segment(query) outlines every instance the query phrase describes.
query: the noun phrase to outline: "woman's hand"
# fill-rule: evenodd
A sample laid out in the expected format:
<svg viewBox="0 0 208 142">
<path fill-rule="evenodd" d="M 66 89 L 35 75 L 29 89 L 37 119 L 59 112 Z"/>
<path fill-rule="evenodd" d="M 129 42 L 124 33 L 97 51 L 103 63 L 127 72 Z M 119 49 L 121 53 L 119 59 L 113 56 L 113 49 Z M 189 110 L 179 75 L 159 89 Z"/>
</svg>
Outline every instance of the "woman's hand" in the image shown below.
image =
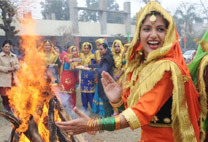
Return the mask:
<svg viewBox="0 0 208 142">
<path fill-rule="evenodd" d="M 16 70 L 16 68 L 14 67 L 10 67 L 8 70 L 8 72 L 15 72 Z"/>
<path fill-rule="evenodd" d="M 110 102 L 114 103 L 118 103 L 121 99 L 122 91 L 122 87 L 121 83 L 119 86 L 112 77 L 107 72 L 103 71 L 102 73 L 102 77 L 101 79 L 104 90 L 106 95 L 110 101 Z"/>
<path fill-rule="evenodd" d="M 80 111 L 79 111 L 75 106 L 74 111 L 79 117 L 79 118 L 69 121 L 65 122 L 56 122 L 56 124 L 59 128 L 67 133 L 67 134 L 74 135 L 86 132 L 87 124 L 90 119 L 91 118 L 87 116 L 87 115 Z"/>
</svg>

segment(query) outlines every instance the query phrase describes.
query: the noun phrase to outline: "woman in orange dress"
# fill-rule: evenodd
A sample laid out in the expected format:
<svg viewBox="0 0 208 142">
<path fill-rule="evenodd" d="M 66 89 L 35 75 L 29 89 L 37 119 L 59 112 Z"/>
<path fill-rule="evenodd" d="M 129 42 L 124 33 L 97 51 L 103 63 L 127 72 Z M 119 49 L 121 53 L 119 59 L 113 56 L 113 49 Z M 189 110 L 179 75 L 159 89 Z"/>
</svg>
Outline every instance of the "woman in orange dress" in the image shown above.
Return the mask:
<svg viewBox="0 0 208 142">
<path fill-rule="evenodd" d="M 141 141 L 148 142 L 181 142 L 200 141 L 200 136 L 198 122 L 200 111 L 200 106 L 198 100 L 198 94 L 191 79 L 188 69 L 182 55 L 178 40 L 178 35 L 173 21 L 173 17 L 156 2 L 151 1 L 139 12 L 137 14 L 137 22 L 135 35 L 127 52 L 127 61 L 125 73 L 125 77 L 123 87 L 119 86 L 109 74 L 105 72 L 102 73 L 102 81 L 105 92 L 111 102 L 112 106 L 120 108 L 124 105 L 125 109 L 122 113 L 114 117 L 91 119 L 77 109 L 74 109 L 80 118 L 67 122 L 56 122 L 59 128 L 71 134 L 77 134 L 88 131 L 86 132 L 93 134 L 97 131 L 102 130 L 106 130 L 110 131 L 117 130 L 128 127 L 135 129 L 141 127 Z"/>
</svg>

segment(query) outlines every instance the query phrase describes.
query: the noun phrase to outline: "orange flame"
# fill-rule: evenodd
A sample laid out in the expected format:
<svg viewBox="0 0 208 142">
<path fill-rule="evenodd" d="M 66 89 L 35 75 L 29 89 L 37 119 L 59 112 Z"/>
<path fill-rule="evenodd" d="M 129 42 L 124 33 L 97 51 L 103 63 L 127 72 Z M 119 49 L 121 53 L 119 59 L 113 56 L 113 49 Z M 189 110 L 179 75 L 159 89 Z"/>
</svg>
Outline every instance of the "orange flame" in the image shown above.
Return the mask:
<svg viewBox="0 0 208 142">
<path fill-rule="evenodd" d="M 21 45 L 23 49 L 25 54 L 24 61 L 21 62 L 21 69 L 17 73 L 18 82 L 16 86 L 12 87 L 8 94 L 10 104 L 15 115 L 21 120 L 21 124 L 17 131 L 21 132 L 25 132 L 28 128 L 29 121 L 31 114 L 38 127 L 39 132 L 42 138 L 45 142 L 49 141 L 49 131 L 43 125 L 43 118 L 48 115 L 48 111 L 47 106 L 44 105 L 44 102 L 49 100 L 47 96 L 43 96 L 43 90 L 45 90 L 48 85 L 45 76 L 46 66 L 45 58 L 45 54 L 38 52 L 37 45 L 37 41 L 41 39 L 38 36 L 22 36 L 23 42 Z M 23 21 L 22 26 L 25 32 L 30 34 L 35 35 L 35 21 L 32 19 L 27 19 Z M 20 141 L 30 141 L 22 134 L 20 137 Z M 38 108 L 43 108 L 42 115 L 38 114 Z"/>
</svg>

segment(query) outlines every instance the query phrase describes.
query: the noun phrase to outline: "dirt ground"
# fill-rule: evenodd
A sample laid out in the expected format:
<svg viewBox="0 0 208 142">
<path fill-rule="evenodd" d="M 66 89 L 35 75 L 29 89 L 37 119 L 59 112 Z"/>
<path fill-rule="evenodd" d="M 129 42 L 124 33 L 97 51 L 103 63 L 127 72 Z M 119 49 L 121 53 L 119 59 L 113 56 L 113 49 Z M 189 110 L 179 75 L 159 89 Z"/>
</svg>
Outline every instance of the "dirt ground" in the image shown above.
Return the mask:
<svg viewBox="0 0 208 142">
<path fill-rule="evenodd" d="M 86 133 L 82 134 L 86 142 L 137 142 L 140 138 L 140 129 L 139 129 L 132 131 L 131 129 L 127 128 L 126 129 L 120 130 L 119 131 L 107 132 L 107 131 L 93 135 L 93 136 Z M 0 117 L 0 142 L 7 142 L 11 133 L 12 128 L 11 127 L 10 123 L 6 120 L 4 118 Z M 81 109 L 82 108 L 81 104 L 81 100 L 80 93 L 77 93 L 77 107 Z M 87 114 L 91 117 L 99 117 L 99 115 L 92 114 L 90 110 L 89 111 Z M 1 98 L 0 101 L 0 110 L 4 109 L 3 108 Z"/>
</svg>

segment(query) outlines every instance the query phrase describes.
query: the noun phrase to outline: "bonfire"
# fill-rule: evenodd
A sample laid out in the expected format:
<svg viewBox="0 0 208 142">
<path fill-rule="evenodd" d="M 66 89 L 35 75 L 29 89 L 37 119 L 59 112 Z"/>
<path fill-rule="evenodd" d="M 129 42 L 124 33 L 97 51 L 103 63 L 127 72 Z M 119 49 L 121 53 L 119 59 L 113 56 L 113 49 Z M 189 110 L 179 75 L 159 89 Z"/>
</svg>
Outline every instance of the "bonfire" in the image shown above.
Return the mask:
<svg viewBox="0 0 208 142">
<path fill-rule="evenodd" d="M 23 61 L 21 61 L 21 69 L 17 72 L 18 82 L 16 86 L 13 86 L 9 92 L 7 92 L 9 98 L 9 102 L 12 109 L 12 113 L 4 112 L 0 112 L 0 115 L 9 120 L 12 124 L 13 129 L 11 135 L 9 139 L 10 142 L 70 142 L 68 141 L 77 142 L 84 141 L 81 135 L 75 136 L 69 135 L 59 129 L 55 124 L 56 121 L 70 121 L 71 119 L 65 111 L 55 93 L 54 89 L 54 85 L 52 85 L 50 77 L 46 76 L 46 72 L 45 53 L 38 52 L 37 43 L 40 39 L 36 36 L 22 36 L 23 41 L 21 44 L 25 56 Z M 24 30 L 32 35 L 35 35 L 35 20 L 31 19 L 25 19 L 22 26 Z"/>
</svg>

